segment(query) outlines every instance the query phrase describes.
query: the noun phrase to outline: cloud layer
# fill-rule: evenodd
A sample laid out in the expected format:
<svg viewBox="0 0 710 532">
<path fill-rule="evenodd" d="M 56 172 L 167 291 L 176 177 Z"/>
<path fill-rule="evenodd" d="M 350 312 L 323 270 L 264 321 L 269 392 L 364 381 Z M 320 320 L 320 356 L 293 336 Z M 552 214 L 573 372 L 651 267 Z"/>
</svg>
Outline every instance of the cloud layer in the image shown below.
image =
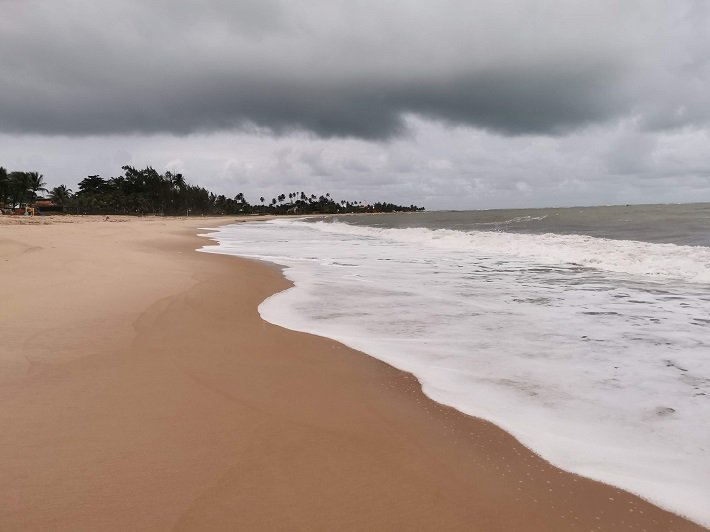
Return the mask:
<svg viewBox="0 0 710 532">
<path fill-rule="evenodd" d="M 327 191 L 344 198 L 423 204 L 430 208 L 475 208 L 710 200 L 710 2 L 703 0 L 514 0 L 495 2 L 473 0 L 310 0 L 306 3 L 283 0 L 62 0 L 0 0 L 0 166 L 43 172 L 49 185 L 74 185 L 88 174 L 117 175 L 122 163 L 182 171 L 193 181 L 230 196 L 242 191 L 253 200 L 294 190 Z"/>
<path fill-rule="evenodd" d="M 242 129 L 281 133 L 304 130 L 323 137 L 392 138 L 406 133 L 405 115 L 416 115 L 453 124 L 462 124 L 508 135 L 535 134 L 557 135 L 624 117 L 636 117 L 644 128 L 655 130 L 707 124 L 710 108 L 705 92 L 710 81 L 708 10 L 706 2 L 616 1 L 550 1 L 482 2 L 439 0 L 435 2 L 314 0 L 306 4 L 276 0 L 156 0 L 149 2 L 67 0 L 61 3 L 41 0 L 0 0 L 0 132 L 58 135 L 144 134 L 163 133 L 179 134 Z"/>
<path fill-rule="evenodd" d="M 199 134 L 177 137 L 171 135 L 82 137 L 12 136 L 0 135 L 0 162 L 9 168 L 41 170 L 52 187 L 64 182 L 73 188 L 87 174 L 118 175 L 122 164 L 182 172 L 192 181 L 232 197 L 241 191 L 253 203 L 262 195 L 269 198 L 295 190 L 317 193 L 331 192 L 335 197 L 368 202 L 382 199 L 400 203 L 425 205 L 429 209 L 565 206 L 578 205 L 700 201 L 710 199 L 710 132 L 701 130 L 683 130 L 654 134 L 638 130 L 636 122 L 626 121 L 611 127 L 599 126 L 557 137 L 545 135 L 508 137 L 466 127 L 452 128 L 440 123 L 406 117 L 407 136 L 384 143 L 355 139 L 323 139 L 305 134 L 274 136 L 251 134 L 247 132 Z"/>
</svg>

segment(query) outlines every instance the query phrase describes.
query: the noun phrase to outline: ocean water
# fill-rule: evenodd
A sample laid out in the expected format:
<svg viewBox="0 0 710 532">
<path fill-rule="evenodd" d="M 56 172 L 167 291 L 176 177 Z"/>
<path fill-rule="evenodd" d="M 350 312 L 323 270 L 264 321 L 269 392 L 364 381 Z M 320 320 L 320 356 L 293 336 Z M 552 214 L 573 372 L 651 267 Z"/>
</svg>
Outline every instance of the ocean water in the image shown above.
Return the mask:
<svg viewBox="0 0 710 532">
<path fill-rule="evenodd" d="M 225 226 L 208 236 L 217 242 L 201 251 L 255 258 L 280 264 L 295 286 L 264 301 L 258 309 L 265 320 L 291 329 L 330 337 L 417 376 L 429 398 L 496 423 L 549 461 L 569 471 L 627 489 L 663 507 L 710 526 L 710 204 L 682 205 L 419 213 L 258 221 Z"/>
</svg>

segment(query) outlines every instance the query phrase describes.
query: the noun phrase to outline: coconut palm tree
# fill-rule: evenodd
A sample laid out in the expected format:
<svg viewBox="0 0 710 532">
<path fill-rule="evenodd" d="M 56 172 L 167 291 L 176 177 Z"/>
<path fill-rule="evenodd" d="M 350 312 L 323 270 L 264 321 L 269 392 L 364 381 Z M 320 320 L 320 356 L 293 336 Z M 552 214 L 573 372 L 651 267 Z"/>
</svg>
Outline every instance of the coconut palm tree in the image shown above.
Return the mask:
<svg viewBox="0 0 710 532">
<path fill-rule="evenodd" d="M 30 189 L 29 176 L 28 172 L 14 171 L 8 175 L 9 187 L 9 197 L 12 207 L 24 204 L 28 192 Z"/>
<path fill-rule="evenodd" d="M 59 186 L 55 187 L 49 192 L 49 196 L 52 201 L 57 205 L 62 207 L 66 206 L 72 195 L 72 190 L 64 185 Z"/>
<path fill-rule="evenodd" d="M 27 172 L 28 188 L 31 193 L 31 198 L 33 201 L 37 199 L 38 194 L 37 193 L 41 191 L 43 192 L 47 192 L 46 185 L 42 175 L 37 172 Z"/>
<path fill-rule="evenodd" d="M 7 202 L 9 195 L 9 189 L 10 183 L 8 173 L 4 167 L 0 167 L 0 206 L 4 207 Z"/>
<path fill-rule="evenodd" d="M 183 192 L 186 187 L 186 181 L 182 173 L 177 173 L 172 176 L 172 184 L 179 192 Z"/>
</svg>

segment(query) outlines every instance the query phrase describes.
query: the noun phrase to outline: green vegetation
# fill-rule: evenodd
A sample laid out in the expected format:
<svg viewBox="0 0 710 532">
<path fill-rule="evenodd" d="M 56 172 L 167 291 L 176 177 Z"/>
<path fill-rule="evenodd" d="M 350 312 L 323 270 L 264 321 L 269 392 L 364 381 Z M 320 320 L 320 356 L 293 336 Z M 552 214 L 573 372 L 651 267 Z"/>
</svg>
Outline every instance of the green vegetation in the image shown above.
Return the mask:
<svg viewBox="0 0 710 532">
<path fill-rule="evenodd" d="M 0 166 L 0 205 L 8 205 L 13 206 L 25 203 L 33 203 L 38 197 L 38 191 L 46 192 L 45 183 L 42 175 L 35 172 L 23 172 L 17 171 L 9 172 L 4 168 Z"/>
<path fill-rule="evenodd" d="M 182 174 L 167 172 L 161 174 L 150 167 L 138 170 L 130 166 L 123 166 L 124 175 L 105 179 L 97 175 L 91 175 L 79 182 L 78 189 L 75 193 L 64 184 L 47 191 L 42 175 L 35 172 L 8 172 L 0 166 L 0 205 L 9 208 L 34 203 L 39 199 L 38 192 L 47 192 L 55 210 L 76 214 L 159 214 L 163 215 L 228 214 L 300 214 L 325 213 L 403 212 L 425 210 L 414 205 L 403 206 L 382 202 L 366 205 L 358 201 L 334 200 L 329 193 L 319 195 L 294 192 L 279 195 L 268 202 L 262 195 L 258 204 L 251 205 L 240 192 L 233 198 L 213 194 L 205 188 L 188 184 Z"/>
</svg>

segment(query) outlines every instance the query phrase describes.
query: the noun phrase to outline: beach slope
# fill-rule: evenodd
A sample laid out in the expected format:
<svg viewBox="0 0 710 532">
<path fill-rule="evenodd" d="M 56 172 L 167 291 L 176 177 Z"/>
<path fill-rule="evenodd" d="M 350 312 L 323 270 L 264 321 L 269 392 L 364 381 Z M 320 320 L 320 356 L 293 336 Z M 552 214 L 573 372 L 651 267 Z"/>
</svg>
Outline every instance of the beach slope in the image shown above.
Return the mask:
<svg viewBox="0 0 710 532">
<path fill-rule="evenodd" d="M 209 241 L 196 236 L 200 228 L 231 222 L 223 219 L 104 219 L 87 217 L 0 226 L 0 530 L 449 530 L 484 531 L 663 530 L 688 531 L 702 528 L 617 489 L 555 469 L 498 428 L 426 399 L 415 378 L 330 340 L 281 329 L 259 319 L 257 304 L 288 285 L 277 268 L 265 264 L 193 251 Z"/>
</svg>

